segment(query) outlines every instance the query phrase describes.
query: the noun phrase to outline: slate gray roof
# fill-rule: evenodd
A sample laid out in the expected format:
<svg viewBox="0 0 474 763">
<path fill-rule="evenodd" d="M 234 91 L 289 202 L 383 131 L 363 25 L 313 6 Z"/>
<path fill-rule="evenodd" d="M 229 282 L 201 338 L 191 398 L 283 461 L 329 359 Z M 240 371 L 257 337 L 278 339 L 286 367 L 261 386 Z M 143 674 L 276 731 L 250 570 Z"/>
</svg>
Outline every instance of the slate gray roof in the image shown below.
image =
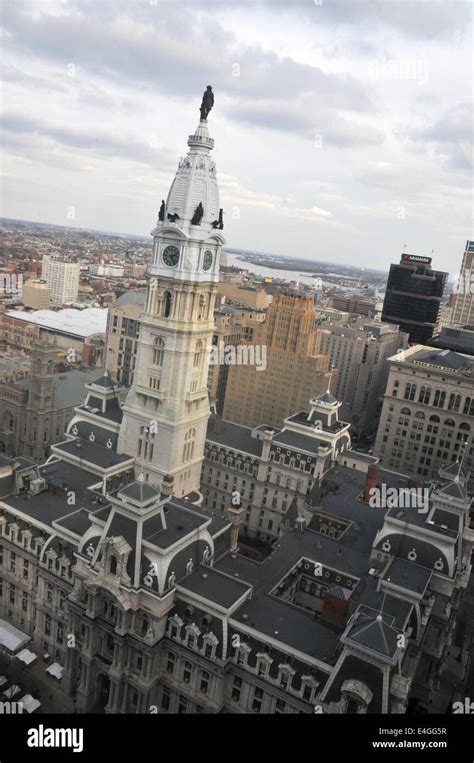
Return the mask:
<svg viewBox="0 0 474 763">
<path fill-rule="evenodd" d="M 423 594 L 431 579 L 433 571 L 420 565 L 401 558 L 395 558 L 385 575 L 383 578 L 394 585 L 419 594 Z"/>
<path fill-rule="evenodd" d="M 232 578 L 214 569 L 207 567 L 200 567 L 180 582 L 179 587 L 196 594 L 226 609 L 228 609 L 238 602 L 242 597 L 251 593 L 251 587 L 247 584 Z"/>
<path fill-rule="evenodd" d="M 354 622 L 350 625 L 344 636 L 344 641 L 351 641 L 388 658 L 393 659 L 398 649 L 397 643 L 398 629 L 394 628 L 392 624 L 386 621 L 389 619 L 386 614 L 382 614 L 361 606 L 359 610 L 356 614 Z"/>
<path fill-rule="evenodd" d="M 459 482 L 453 481 L 442 487 L 437 490 L 438 493 L 452 497 L 460 500 L 464 500 L 467 495 L 467 486 Z"/>
<path fill-rule="evenodd" d="M 118 497 L 126 500 L 130 500 L 135 503 L 145 506 L 158 501 L 161 497 L 160 491 L 156 489 L 142 479 L 138 479 L 138 480 L 121 489 L 118 493 Z"/>
<path fill-rule="evenodd" d="M 118 454 L 111 449 L 103 447 L 87 440 L 82 439 L 78 437 L 75 440 L 56 444 L 52 447 L 61 453 L 68 454 L 92 464 L 94 464 L 103 469 L 107 469 L 129 460 L 133 457 L 123 454 Z"/>
<path fill-rule="evenodd" d="M 220 422 L 220 431 L 217 432 L 213 429 L 215 418 L 211 416 L 209 422 L 206 439 L 209 441 L 230 449 L 231 450 L 238 450 L 253 456 L 260 456 L 263 448 L 263 441 L 251 436 L 251 429 L 243 426 L 222 420 Z"/>
<path fill-rule="evenodd" d="M 410 360 L 425 363 L 458 371 L 462 369 L 474 371 L 474 361 L 471 357 L 449 350 L 441 350 L 424 348 L 411 356 Z"/>
<path fill-rule="evenodd" d="M 103 387 L 107 389 L 113 388 L 116 386 L 111 379 L 109 375 L 106 373 L 90 382 L 97 386 Z"/>
<path fill-rule="evenodd" d="M 246 602 L 232 618 L 236 626 L 240 624 L 259 631 L 269 637 L 315 658 L 332 663 L 338 639 L 338 631 L 322 620 L 315 620 L 313 615 L 302 610 L 272 596 L 268 595 Z"/>
<path fill-rule="evenodd" d="M 333 396 L 330 392 L 327 392 L 323 394 L 316 397 L 316 401 L 317 401 L 330 404 L 335 404 L 338 402 L 337 398 Z"/>
<path fill-rule="evenodd" d="M 316 454 L 318 447 L 329 447 L 329 443 L 320 439 L 288 430 L 285 430 L 273 438 L 272 444 L 288 446 L 288 448 L 300 451 L 303 450 L 313 454 Z"/>
<path fill-rule="evenodd" d="M 313 415 L 311 419 L 308 419 L 308 411 L 301 411 L 288 417 L 288 421 L 307 427 L 314 432 L 315 422 L 317 420 L 321 422 L 323 430 L 334 433 L 339 431 L 347 426 L 347 422 L 337 421 L 329 425 L 328 420 L 329 415 L 328 412 L 318 412 Z"/>
<path fill-rule="evenodd" d="M 444 478 L 452 480 L 452 481 L 457 480 L 463 483 L 468 481 L 470 475 L 468 471 L 464 468 L 462 462 L 458 461 L 458 460 L 446 465 L 447 464 L 442 465 L 439 471 L 440 475 Z"/>
<path fill-rule="evenodd" d="M 79 538 L 81 538 L 91 524 L 88 511 L 84 509 L 78 509 L 72 513 L 55 521 L 55 524 L 61 528 L 73 533 Z"/>
<path fill-rule="evenodd" d="M 2 498 L 3 502 L 44 524 L 52 526 L 53 521 L 59 521 L 71 514 L 74 509 L 84 508 L 89 511 L 95 511 L 101 506 L 98 502 L 99 496 L 87 488 L 98 482 L 98 478 L 93 474 L 71 464 L 62 461 L 60 462 L 52 462 L 40 468 L 41 475 L 46 478 L 50 486 L 48 490 L 33 496 L 23 495 L 15 496 L 10 493 Z M 75 507 L 68 504 L 66 490 L 73 490 L 75 497 Z M 106 500 L 101 496 L 99 500 Z"/>
</svg>

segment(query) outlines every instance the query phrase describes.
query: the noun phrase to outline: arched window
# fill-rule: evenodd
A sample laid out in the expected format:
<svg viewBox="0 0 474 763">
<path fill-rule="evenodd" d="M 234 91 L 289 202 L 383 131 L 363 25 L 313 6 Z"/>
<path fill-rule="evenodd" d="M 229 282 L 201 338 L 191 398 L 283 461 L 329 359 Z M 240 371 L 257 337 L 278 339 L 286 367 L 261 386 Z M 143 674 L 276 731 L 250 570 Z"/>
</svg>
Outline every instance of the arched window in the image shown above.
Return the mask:
<svg viewBox="0 0 474 763">
<path fill-rule="evenodd" d="M 203 353 L 203 344 L 201 340 L 199 340 L 196 344 L 196 345 L 193 364 L 194 368 L 199 368 L 201 365 Z"/>
<path fill-rule="evenodd" d="M 52 360 L 49 360 L 48 363 L 47 367 L 47 371 L 48 375 L 51 375 L 53 371 L 53 364 Z"/>
<path fill-rule="evenodd" d="M 109 567 L 110 573 L 114 575 L 118 574 L 117 573 L 117 561 L 116 557 L 112 555 L 110 558 Z"/>
<path fill-rule="evenodd" d="M 417 411 L 415 414 L 415 418 L 423 419 L 427 418 L 425 416 L 425 413 L 422 411 Z"/>
<path fill-rule="evenodd" d="M 461 395 L 459 394 L 451 393 L 449 400 L 448 406 L 448 410 L 456 412 L 459 411 L 460 406 L 461 402 Z"/>
<path fill-rule="evenodd" d="M 416 388 L 416 384 L 410 382 L 408 383 L 407 383 L 405 388 L 404 399 L 409 400 L 414 400 L 415 398 Z"/>
<path fill-rule="evenodd" d="M 440 419 L 439 416 L 435 415 L 431 415 L 429 419 L 430 422 L 439 423 L 440 423 Z"/>
<path fill-rule="evenodd" d="M 466 397 L 463 409 L 463 414 L 474 416 L 474 398 Z"/>
<path fill-rule="evenodd" d="M 163 296 L 163 300 L 162 304 L 163 308 L 163 316 L 165 317 L 169 317 L 171 312 L 171 308 L 172 300 L 171 293 L 168 291 L 166 291 Z"/>
<path fill-rule="evenodd" d="M 194 454 L 194 442 L 196 434 L 196 428 L 191 428 L 185 435 L 185 443 L 183 449 L 183 462 L 186 462 L 192 459 Z"/>
<path fill-rule="evenodd" d="M 411 412 L 409 408 L 405 407 L 401 409 L 400 413 L 401 415 L 405 415 L 407 416 L 411 415 Z"/>
<path fill-rule="evenodd" d="M 154 341 L 153 354 L 153 364 L 157 366 L 162 366 L 163 362 L 164 347 L 165 345 L 164 340 L 160 337 L 156 337 Z"/>
<path fill-rule="evenodd" d="M 446 419 L 444 423 L 445 426 L 453 427 L 455 426 L 455 422 L 451 419 Z"/>
<path fill-rule="evenodd" d="M 418 402 L 426 404 L 429 404 L 431 393 L 431 389 L 430 387 L 422 386 L 420 390 L 418 401 Z"/>
<path fill-rule="evenodd" d="M 468 423 L 464 422 L 463 422 L 459 425 L 459 429 L 462 430 L 466 431 L 470 431 L 470 426 Z"/>
<path fill-rule="evenodd" d="M 39 357 L 36 362 L 36 367 L 37 373 L 41 373 L 41 360 Z"/>
<path fill-rule="evenodd" d="M 446 396 L 446 392 L 442 390 L 437 390 L 436 389 L 433 403 L 434 407 L 436 407 L 443 408 L 445 403 Z"/>
</svg>

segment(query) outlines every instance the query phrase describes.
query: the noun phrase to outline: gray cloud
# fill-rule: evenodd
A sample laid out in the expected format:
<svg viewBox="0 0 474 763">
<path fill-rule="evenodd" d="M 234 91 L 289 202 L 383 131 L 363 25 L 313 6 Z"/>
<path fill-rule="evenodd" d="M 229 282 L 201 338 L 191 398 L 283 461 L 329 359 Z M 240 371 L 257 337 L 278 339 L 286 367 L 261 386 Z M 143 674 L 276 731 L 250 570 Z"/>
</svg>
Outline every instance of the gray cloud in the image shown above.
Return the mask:
<svg viewBox="0 0 474 763">
<path fill-rule="evenodd" d="M 311 0 L 291 0 L 291 11 L 299 11 L 307 21 L 316 25 L 326 24 L 331 25 L 337 24 L 343 27 L 357 27 L 364 34 L 368 32 L 372 38 L 375 32 L 381 29 L 390 29 L 401 34 L 417 39 L 430 40 L 451 37 L 464 32 L 469 23 L 472 11 L 472 4 L 467 0 L 457 0 L 453 3 L 442 0 L 320 0 L 320 4 Z M 238 0 L 237 4 L 252 6 L 256 1 L 274 10 L 288 11 L 288 0 Z"/>
<path fill-rule="evenodd" d="M 370 126 L 361 125 L 354 121 L 350 121 L 338 115 L 333 111 L 323 108 L 316 98 L 306 99 L 302 101 L 285 105 L 280 102 L 265 100 L 261 100 L 257 103 L 251 102 L 244 102 L 238 103 L 229 110 L 229 115 L 235 120 L 244 122 L 268 129 L 283 131 L 301 135 L 316 142 L 320 139 L 322 145 L 336 146 L 341 148 L 346 147 L 381 144 L 384 140 L 384 134 L 379 130 Z"/>
<path fill-rule="evenodd" d="M 4 144 L 15 148 L 28 147 L 30 139 L 52 141 L 60 145 L 86 152 L 90 155 L 119 156 L 130 161 L 134 161 L 149 166 L 170 168 L 174 165 L 170 160 L 170 152 L 161 147 L 155 147 L 149 144 L 139 142 L 135 139 L 125 136 L 119 138 L 106 132 L 100 132 L 95 129 L 87 130 L 54 125 L 38 118 L 27 117 L 19 114 L 10 113 L 3 115 L 0 119 L 0 125 L 5 132 Z"/>
<path fill-rule="evenodd" d="M 87 2 L 80 3 L 74 13 L 58 15 L 45 13 L 37 16 L 25 11 L 23 6 L 9 6 L 4 22 L 9 34 L 7 44 L 14 49 L 66 66 L 71 63 L 95 75 L 122 82 L 135 83 L 171 96 L 200 95 L 204 83 L 212 83 L 215 90 L 234 96 L 243 95 L 249 99 L 271 98 L 289 101 L 304 93 L 312 92 L 328 106 L 359 110 L 373 108 L 366 87 L 351 77 L 325 73 L 317 67 L 303 64 L 255 46 L 242 46 L 210 16 L 190 25 L 191 6 L 166 6 L 166 14 L 161 3 L 154 7 L 149 4 L 109 3 L 103 1 L 94 6 L 94 14 L 87 12 L 93 7 Z M 234 63 L 240 66 L 240 76 L 233 76 Z M 121 10 L 133 11 L 133 23 Z M 95 14 L 95 8 L 104 25 L 100 24 Z M 192 6 L 194 17 L 198 16 L 196 7 Z M 105 25 L 107 10 L 111 14 Z"/>
<path fill-rule="evenodd" d="M 428 127 L 411 132 L 410 137 L 418 143 L 424 143 L 428 147 L 432 147 L 440 154 L 444 155 L 451 166 L 455 169 L 472 172 L 473 132 L 473 111 L 471 103 L 460 103 L 455 107 L 448 110 Z"/>
</svg>

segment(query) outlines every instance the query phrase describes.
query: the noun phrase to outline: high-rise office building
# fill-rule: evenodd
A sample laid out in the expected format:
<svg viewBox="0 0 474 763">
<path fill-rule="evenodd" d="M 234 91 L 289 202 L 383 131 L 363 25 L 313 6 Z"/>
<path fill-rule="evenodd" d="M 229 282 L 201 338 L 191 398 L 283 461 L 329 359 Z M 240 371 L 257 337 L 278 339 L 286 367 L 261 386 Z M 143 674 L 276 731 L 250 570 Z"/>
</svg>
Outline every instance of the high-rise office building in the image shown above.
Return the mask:
<svg viewBox="0 0 474 763">
<path fill-rule="evenodd" d="M 460 326 L 472 325 L 474 322 L 474 241 L 467 241 L 465 251 L 463 257 L 452 316 L 452 324 Z"/>
<path fill-rule="evenodd" d="M 431 258 L 404 253 L 399 264 L 391 264 L 382 314 L 382 321 L 399 325 L 401 331 L 408 333 L 410 343 L 427 344 L 435 332 L 438 324 L 441 301 L 448 276 L 446 272 L 431 270 Z"/>
<path fill-rule="evenodd" d="M 54 255 L 44 255 L 42 262 L 42 279 L 51 290 L 51 299 L 53 304 L 59 306 L 77 301 L 79 285 L 80 269 L 79 263 L 68 261 L 61 257 Z"/>
<path fill-rule="evenodd" d="M 472 471 L 474 464 L 474 449 L 472 443 L 472 433 L 474 429 L 474 396 L 473 387 L 474 361 L 472 357 L 452 351 L 417 345 L 395 355 L 389 359 L 390 369 L 374 452 L 382 467 L 422 478 L 434 478 L 442 466 L 463 459 L 467 470 Z"/>
<path fill-rule="evenodd" d="M 314 329 L 316 315 L 313 300 L 295 296 L 277 295 L 267 311 L 266 321 L 255 329 L 253 345 L 256 359 L 258 349 L 260 363 L 230 365 L 223 414 L 225 420 L 249 427 L 259 426 L 263 423 L 273 427 L 281 427 L 285 418 L 296 411 L 305 409 L 309 400 L 327 391 L 330 386 L 332 375 L 329 369 L 329 357 L 320 351 L 320 332 Z"/>
<path fill-rule="evenodd" d="M 236 348 L 244 344 L 252 343 L 255 330 L 258 325 L 264 322 L 266 315 L 265 310 L 256 309 L 244 306 L 228 306 L 214 312 L 215 326 L 212 341 L 212 345 L 216 353 L 217 360 L 227 348 Z M 216 412 L 221 415 L 223 410 L 226 394 L 229 366 L 224 363 L 209 363 L 208 382 L 208 391 Z"/>
<path fill-rule="evenodd" d="M 341 324 L 324 323 L 321 327 L 321 352 L 329 354 L 330 363 L 337 371 L 334 387 L 334 394 L 342 403 L 341 414 L 344 419 L 352 424 L 352 436 L 357 439 L 375 432 L 379 413 L 388 375 L 387 358 L 408 345 L 408 335 L 400 331 L 397 326 L 382 323 L 378 321 L 366 321 L 362 318 L 356 322 Z"/>
</svg>

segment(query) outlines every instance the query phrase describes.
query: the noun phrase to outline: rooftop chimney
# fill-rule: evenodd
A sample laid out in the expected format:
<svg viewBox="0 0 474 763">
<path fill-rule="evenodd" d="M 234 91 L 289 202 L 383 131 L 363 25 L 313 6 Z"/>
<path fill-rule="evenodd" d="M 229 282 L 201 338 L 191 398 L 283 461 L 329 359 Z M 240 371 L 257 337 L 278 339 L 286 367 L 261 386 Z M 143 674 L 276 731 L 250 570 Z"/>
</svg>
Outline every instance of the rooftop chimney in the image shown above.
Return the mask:
<svg viewBox="0 0 474 763">
<path fill-rule="evenodd" d="M 379 480 L 380 472 L 378 465 L 369 465 L 367 472 L 365 485 L 364 492 L 364 501 L 368 503 L 371 496 L 371 492 L 372 488 L 376 488 Z"/>
</svg>

